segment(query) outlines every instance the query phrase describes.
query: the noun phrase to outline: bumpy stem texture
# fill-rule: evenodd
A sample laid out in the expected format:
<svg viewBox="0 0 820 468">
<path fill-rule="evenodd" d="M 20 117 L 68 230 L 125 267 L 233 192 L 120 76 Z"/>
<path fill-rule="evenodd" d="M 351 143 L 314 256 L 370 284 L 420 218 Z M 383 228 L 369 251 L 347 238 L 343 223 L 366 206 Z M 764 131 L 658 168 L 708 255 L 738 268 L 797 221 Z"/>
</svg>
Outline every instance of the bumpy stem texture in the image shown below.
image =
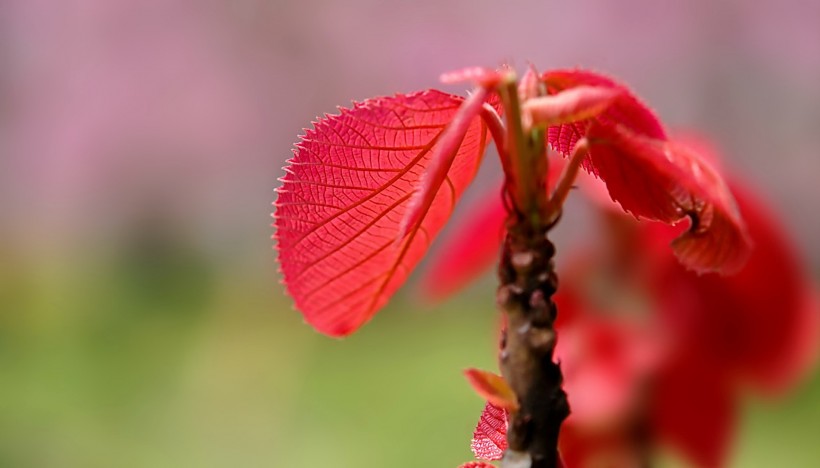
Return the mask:
<svg viewBox="0 0 820 468">
<path fill-rule="evenodd" d="M 500 363 L 502 373 L 519 399 L 520 410 L 510 415 L 507 458 L 530 458 L 530 468 L 555 468 L 558 462 L 557 444 L 560 427 L 570 412 L 565 392 L 562 388 L 562 375 L 559 365 L 552 360 L 557 339 L 554 326 L 557 310 L 552 298 L 557 288 L 557 279 L 553 264 L 554 246 L 547 238 L 549 227 L 533 226 L 523 218 L 510 223 L 499 269 L 500 284 L 497 297 L 498 303 L 507 315 L 507 326 L 503 336 Z M 509 463 L 501 466 L 528 466 Z"/>
</svg>

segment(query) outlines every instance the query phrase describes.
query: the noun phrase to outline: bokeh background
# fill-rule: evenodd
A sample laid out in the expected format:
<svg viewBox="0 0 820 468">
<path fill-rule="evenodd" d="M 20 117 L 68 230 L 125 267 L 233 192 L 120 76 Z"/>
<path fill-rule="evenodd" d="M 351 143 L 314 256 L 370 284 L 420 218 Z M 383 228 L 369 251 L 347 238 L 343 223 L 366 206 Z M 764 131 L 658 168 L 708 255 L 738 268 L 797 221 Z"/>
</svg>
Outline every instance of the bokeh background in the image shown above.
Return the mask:
<svg viewBox="0 0 820 468">
<path fill-rule="evenodd" d="M 313 118 L 355 99 L 437 86 L 438 73 L 465 66 L 533 63 L 542 68 L 581 65 L 614 74 L 630 84 L 672 126 L 701 129 L 726 152 L 726 165 L 756 186 L 781 217 L 815 277 L 820 269 L 820 156 L 820 2 L 807 0 L 711 1 L 452 1 L 116 0 L 3 0 L 0 4 L 0 440 L 0 467 L 451 467 L 470 459 L 469 439 L 483 402 L 468 388 L 459 370 L 468 367 L 494 368 L 493 280 L 486 278 L 459 297 L 442 304 L 420 304 L 411 284 L 369 325 L 343 342 L 323 337 L 304 324 L 279 286 L 269 218 L 274 189 L 295 138 Z M 731 467 L 820 466 L 820 377 L 814 375 L 778 403 L 749 398 L 735 439 Z M 479 191 L 498 179 L 491 161 L 476 185 Z"/>
</svg>

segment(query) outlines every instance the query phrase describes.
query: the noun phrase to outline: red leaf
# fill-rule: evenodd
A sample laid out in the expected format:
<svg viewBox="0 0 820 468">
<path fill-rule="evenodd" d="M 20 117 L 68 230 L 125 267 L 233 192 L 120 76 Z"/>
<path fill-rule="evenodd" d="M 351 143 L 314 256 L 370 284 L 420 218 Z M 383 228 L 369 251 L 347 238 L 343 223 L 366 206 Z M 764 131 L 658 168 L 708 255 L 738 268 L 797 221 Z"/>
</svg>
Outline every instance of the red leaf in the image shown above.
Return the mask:
<svg viewBox="0 0 820 468">
<path fill-rule="evenodd" d="M 501 189 L 497 190 L 488 190 L 485 196 L 469 208 L 468 212 L 445 236 L 422 279 L 421 289 L 428 298 L 439 299 L 446 297 L 467 285 L 480 274 L 487 270 L 499 259 L 500 247 L 505 235 L 505 221 L 508 215 L 502 200 Z"/>
<path fill-rule="evenodd" d="M 736 398 L 726 384 L 723 370 L 714 367 L 707 361 L 682 357 L 675 362 L 665 366 L 665 370 L 655 381 L 650 411 L 653 426 L 658 436 L 678 449 L 697 466 L 707 468 L 723 466 L 729 449 L 736 420 Z"/>
<path fill-rule="evenodd" d="M 610 88 L 618 91 L 618 97 L 604 112 L 597 116 L 594 120 L 604 125 L 619 124 L 634 132 L 656 139 L 666 139 L 666 134 L 659 120 L 650 109 L 646 106 L 625 86 L 603 75 L 583 70 L 575 69 L 571 70 L 555 70 L 547 72 L 542 75 L 542 79 L 546 84 L 549 95 L 580 86 L 592 86 Z M 565 155 L 569 155 L 578 140 L 584 136 L 591 121 L 583 121 L 550 127 L 548 131 L 548 141 L 554 149 Z M 595 174 L 595 168 L 587 164 L 586 169 Z"/>
<path fill-rule="evenodd" d="M 678 142 L 670 142 L 667 156 L 675 166 L 681 170 L 678 181 L 693 196 L 701 202 L 693 202 L 687 209 L 693 224 L 687 232 L 673 241 L 672 246 L 676 255 L 683 264 L 699 272 L 714 271 L 725 273 L 736 273 L 746 262 L 751 252 L 752 242 L 732 194 L 726 183 L 714 167 L 693 148 Z"/>
<path fill-rule="evenodd" d="M 474 433 L 471 445 L 471 449 L 477 458 L 487 460 L 498 460 L 502 458 L 503 454 L 507 447 L 507 442 L 506 437 L 508 420 L 507 411 L 488 402 L 483 411 Z"/>
<path fill-rule="evenodd" d="M 397 236 L 409 202 L 431 158 L 439 149 L 439 138 L 463 102 L 462 98 L 431 90 L 407 95 L 372 99 L 318 121 L 297 145 L 280 189 L 275 211 L 279 256 L 284 282 L 306 320 L 323 333 L 335 336 L 348 335 L 371 318 L 405 281 L 447 219 L 462 192 L 472 179 L 487 142 L 486 127 L 478 117 L 472 121 L 445 179 L 445 183 L 436 194 L 431 208 L 420 222 L 400 241 Z"/>
<path fill-rule="evenodd" d="M 617 310 L 597 310 L 592 303 L 582 303 L 583 297 L 570 297 L 579 293 L 565 289 L 560 305 L 573 305 L 584 309 L 567 312 L 577 317 L 574 323 L 564 324 L 556 349 L 556 357 L 562 364 L 564 384 L 572 411 L 567 421 L 592 426 L 604 424 L 622 419 L 633 407 L 641 384 L 649 374 L 657 368 L 665 353 L 664 344 L 657 327 L 641 324 L 636 320 L 606 318 L 617 316 Z"/>
<path fill-rule="evenodd" d="M 636 216 L 673 224 L 688 215 L 692 221 L 690 229 L 673 242 L 673 248 L 680 261 L 689 268 L 699 272 L 716 271 L 727 274 L 737 271 L 746 261 L 751 250 L 751 241 L 726 183 L 712 166 L 694 150 L 680 143 L 653 139 L 632 132 L 624 127 L 593 124 L 587 132 L 593 148 L 590 154 L 599 176 L 606 184 L 612 199 L 620 203 L 624 210 Z"/>
<path fill-rule="evenodd" d="M 569 420 L 562 425 L 559 440 L 560 455 L 563 459 L 565 466 L 580 467 L 615 468 L 645 466 L 641 463 L 640 456 L 636 452 L 629 429 L 622 424 L 618 425 L 591 426 L 574 424 Z"/>
<path fill-rule="evenodd" d="M 495 465 L 490 464 L 485 462 L 469 462 L 459 466 L 459 468 L 496 468 Z"/>
<path fill-rule="evenodd" d="M 790 388 L 807 373 L 816 358 L 820 335 L 820 308 L 812 297 L 816 294 L 798 254 L 794 249 L 775 216 L 747 190 L 734 182 L 732 188 L 750 233 L 757 243 L 746 265 L 732 276 L 695 275 L 670 262 L 662 273 L 656 275 L 654 287 L 665 319 L 684 343 L 697 343 L 696 349 L 700 352 L 701 360 L 710 362 L 724 370 L 727 378 L 739 378 L 769 393 L 778 393 Z"/>
</svg>

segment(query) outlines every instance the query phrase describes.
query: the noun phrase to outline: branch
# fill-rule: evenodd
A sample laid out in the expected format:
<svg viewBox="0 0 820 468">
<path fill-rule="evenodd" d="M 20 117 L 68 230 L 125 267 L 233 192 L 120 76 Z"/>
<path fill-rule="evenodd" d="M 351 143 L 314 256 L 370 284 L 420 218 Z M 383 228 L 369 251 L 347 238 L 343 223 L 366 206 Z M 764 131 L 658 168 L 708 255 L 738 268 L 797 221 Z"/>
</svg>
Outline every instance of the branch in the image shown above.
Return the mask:
<svg viewBox="0 0 820 468">
<path fill-rule="evenodd" d="M 520 410 L 511 413 L 507 437 L 509 447 L 502 463 L 503 468 L 554 468 L 558 466 L 558 438 L 560 427 L 570 410 L 565 393 L 561 387 L 562 377 L 559 365 L 552 360 L 557 337 L 553 326 L 557 310 L 552 298 L 558 285 L 553 262 L 554 247 L 547 237 L 547 233 L 552 226 L 533 226 L 525 216 L 510 221 L 499 270 L 500 284 L 496 300 L 507 316 L 507 326 L 503 335 L 500 356 L 500 366 L 503 375 L 519 399 Z"/>
</svg>

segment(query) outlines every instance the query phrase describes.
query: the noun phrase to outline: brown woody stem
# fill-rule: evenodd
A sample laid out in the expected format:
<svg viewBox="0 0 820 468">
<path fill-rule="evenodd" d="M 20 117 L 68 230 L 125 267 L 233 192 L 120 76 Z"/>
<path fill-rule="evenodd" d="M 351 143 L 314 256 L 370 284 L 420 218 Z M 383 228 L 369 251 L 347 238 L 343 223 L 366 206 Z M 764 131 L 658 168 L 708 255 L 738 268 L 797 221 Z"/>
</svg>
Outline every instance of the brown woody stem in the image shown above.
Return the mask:
<svg viewBox="0 0 820 468">
<path fill-rule="evenodd" d="M 499 269 L 500 284 L 496 300 L 507 316 L 507 326 L 503 334 L 500 361 L 502 374 L 518 397 L 520 409 L 510 415 L 507 437 L 509 446 L 502 467 L 553 468 L 557 466 L 558 454 L 557 448 L 559 431 L 562 423 L 569 414 L 569 407 L 565 393 L 562 388 L 562 375 L 559 365 L 552 360 L 557 338 L 553 327 L 557 311 L 552 297 L 558 287 L 553 262 L 554 246 L 546 237 L 551 226 L 534 226 L 524 217 L 518 217 L 510 222 Z"/>
</svg>

